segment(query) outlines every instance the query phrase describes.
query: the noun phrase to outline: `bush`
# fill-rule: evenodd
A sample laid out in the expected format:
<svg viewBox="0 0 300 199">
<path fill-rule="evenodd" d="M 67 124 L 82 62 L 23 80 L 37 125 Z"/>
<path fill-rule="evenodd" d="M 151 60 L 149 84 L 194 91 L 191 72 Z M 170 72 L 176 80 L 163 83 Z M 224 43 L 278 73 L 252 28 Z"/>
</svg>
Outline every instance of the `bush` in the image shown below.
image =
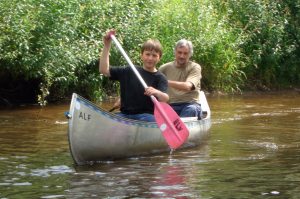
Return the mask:
<svg viewBox="0 0 300 199">
<path fill-rule="evenodd" d="M 299 6 L 297 2 L 290 0 L 284 1 L 231 0 L 227 1 L 189 0 L 130 0 L 107 1 L 89 0 L 85 1 L 73 0 L 66 1 L 60 0 L 13 0 L 0 2 L 0 59 L 1 75 L 5 75 L 4 71 L 9 71 L 7 77 L 21 77 L 28 81 L 34 79 L 40 81 L 39 102 L 44 105 L 47 100 L 58 100 L 76 91 L 86 97 L 95 101 L 102 100 L 105 96 L 116 92 L 118 85 L 99 75 L 97 62 L 102 46 L 102 37 L 108 29 L 116 28 L 118 39 L 133 62 L 137 65 L 141 64 L 140 57 L 140 46 L 147 38 L 159 38 L 165 50 L 160 64 L 174 60 L 173 48 L 176 41 L 182 38 L 190 39 L 194 45 L 194 54 L 192 58 L 202 66 L 203 72 L 202 85 L 204 89 L 231 92 L 236 92 L 246 88 L 279 88 L 299 85 L 300 80 L 299 57 Z M 111 65 L 117 66 L 127 64 L 114 46 L 111 53 Z"/>
</svg>

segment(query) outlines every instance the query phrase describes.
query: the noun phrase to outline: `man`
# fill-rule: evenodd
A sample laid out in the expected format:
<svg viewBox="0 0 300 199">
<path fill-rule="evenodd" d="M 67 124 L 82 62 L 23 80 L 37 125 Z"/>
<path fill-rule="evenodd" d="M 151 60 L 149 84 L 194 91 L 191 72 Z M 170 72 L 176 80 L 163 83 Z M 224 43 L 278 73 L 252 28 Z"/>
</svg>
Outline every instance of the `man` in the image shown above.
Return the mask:
<svg viewBox="0 0 300 199">
<path fill-rule="evenodd" d="M 159 69 L 168 79 L 168 88 L 167 92 L 169 95 L 169 102 L 170 104 L 180 117 L 196 117 L 201 118 L 202 113 L 200 104 L 198 103 L 199 97 L 201 74 L 201 66 L 194 62 L 190 61 L 190 59 L 193 54 L 193 47 L 192 42 L 185 39 L 181 39 L 176 43 L 174 51 L 175 55 L 175 60 L 166 64 L 162 65 Z"/>
<path fill-rule="evenodd" d="M 155 121 L 154 114 L 154 105 L 150 97 L 152 95 L 158 99 L 158 101 L 166 102 L 170 99 L 167 93 L 167 83 L 165 76 L 156 69 L 156 64 L 159 62 L 162 55 L 162 48 L 160 42 L 157 40 L 148 40 L 142 45 L 141 54 L 141 58 L 143 62 L 143 67 L 136 67 L 142 77 L 146 83 L 148 87 L 145 89 L 139 81 L 133 71 L 129 66 L 125 67 L 110 67 L 109 62 L 109 53 L 111 46 L 111 34 L 115 34 L 114 30 L 107 32 L 103 39 L 104 43 L 104 47 L 99 62 L 99 72 L 113 80 L 120 82 L 121 96 L 121 113 L 118 115 L 131 119 L 153 122 Z"/>
</svg>

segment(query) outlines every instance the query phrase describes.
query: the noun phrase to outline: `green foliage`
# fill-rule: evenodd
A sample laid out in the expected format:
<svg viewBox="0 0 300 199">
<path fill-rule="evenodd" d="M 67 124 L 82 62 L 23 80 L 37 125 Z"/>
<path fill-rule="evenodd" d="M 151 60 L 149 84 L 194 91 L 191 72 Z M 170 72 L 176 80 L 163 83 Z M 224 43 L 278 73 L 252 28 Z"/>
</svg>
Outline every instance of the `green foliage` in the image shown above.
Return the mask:
<svg viewBox="0 0 300 199">
<path fill-rule="evenodd" d="M 0 1 L 1 12 L 0 32 L 1 30 L 0 41 L 1 52 L 0 59 L 1 67 L 9 70 L 13 75 L 24 74 L 27 79 L 34 78 L 42 79 L 41 88 L 41 96 L 37 97 L 42 105 L 49 91 L 51 99 L 58 99 L 73 90 L 77 90 L 87 97 L 100 99 L 104 94 L 104 89 L 99 87 L 105 78 L 101 77 L 96 70 L 91 70 L 85 67 L 97 60 L 102 42 L 102 37 L 107 30 L 113 27 L 117 29 L 121 38 L 126 38 L 123 42 L 130 51 L 128 52 L 136 52 L 137 47 L 136 42 L 140 43 L 148 35 L 143 34 L 139 37 L 133 36 L 140 32 L 150 32 L 148 27 L 143 26 L 142 23 L 147 23 L 146 16 L 153 11 L 150 10 L 151 3 L 147 1 L 147 5 L 142 1 L 121 1 L 117 2 L 107 1 L 97 1 L 93 0 L 87 1 L 72 0 L 68 1 L 58 0 L 33 0 L 29 1 Z M 126 63 L 123 60 L 119 62 L 120 55 L 113 51 L 112 56 L 112 63 L 117 65 Z"/>
<path fill-rule="evenodd" d="M 229 92 L 236 92 L 248 87 L 261 88 L 275 88 L 291 86 L 296 86 L 300 84 L 299 58 L 300 16 L 299 12 L 300 6 L 298 1 L 288 0 L 284 1 L 238 0 L 219 1 L 215 0 L 121 0 L 114 1 L 94 0 L 83 1 L 79 0 L 14 0 L 10 1 L 0 1 L 0 71 L 9 71 L 10 75 L 15 77 L 20 76 L 30 79 L 37 79 L 41 81 L 38 99 L 42 105 L 48 100 L 56 100 L 75 92 L 94 100 L 101 100 L 107 95 L 115 94 L 118 86 L 99 74 L 97 61 L 103 44 L 102 38 L 106 31 L 112 28 L 117 29 L 117 37 L 132 60 L 137 65 L 141 64 L 140 57 L 140 46 L 147 38 L 158 38 L 162 43 L 164 50 L 161 64 L 174 59 L 173 48 L 176 41 L 182 38 L 190 39 L 194 45 L 194 54 L 192 58 L 202 66 L 203 72 L 202 87 L 211 90 L 219 90 Z M 111 53 L 111 65 L 118 66 L 127 64 L 114 46 Z"/>
<path fill-rule="evenodd" d="M 282 1 L 278 0 L 274 1 L 267 1 L 247 0 L 243 1 L 229 0 L 227 7 L 231 8 L 230 17 L 230 22 L 238 29 L 242 31 L 244 36 L 243 43 L 240 47 L 244 55 L 245 61 L 247 67 L 244 69 L 249 81 L 247 82 L 249 87 L 259 88 L 263 89 L 268 88 L 274 88 L 290 84 L 290 82 L 295 85 L 300 84 L 299 73 L 299 39 L 300 31 L 299 27 L 300 15 L 299 11 L 300 7 L 299 2 L 295 1 Z"/>
<path fill-rule="evenodd" d="M 244 65 L 240 60 L 240 53 L 239 44 L 241 41 L 241 37 L 227 22 L 226 16 L 216 10 L 210 1 L 198 0 L 180 1 L 170 0 L 161 5 L 161 11 L 157 21 L 165 21 L 157 27 L 158 36 L 164 45 L 166 46 L 167 54 L 163 59 L 164 62 L 174 59 L 173 50 L 174 45 L 179 39 L 184 38 L 191 40 L 194 46 L 194 54 L 193 59 L 201 65 L 203 70 L 203 77 L 202 84 L 206 89 L 217 90 L 223 90 L 231 92 L 235 92 L 239 90 L 239 85 L 243 84 L 244 74 L 241 69 Z"/>
</svg>

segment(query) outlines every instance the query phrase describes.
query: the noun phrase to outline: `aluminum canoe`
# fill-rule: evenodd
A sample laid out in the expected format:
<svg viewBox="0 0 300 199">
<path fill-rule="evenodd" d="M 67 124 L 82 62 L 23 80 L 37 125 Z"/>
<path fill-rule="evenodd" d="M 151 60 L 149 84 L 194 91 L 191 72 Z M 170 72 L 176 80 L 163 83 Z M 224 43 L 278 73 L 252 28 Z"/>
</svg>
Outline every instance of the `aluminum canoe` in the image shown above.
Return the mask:
<svg viewBox="0 0 300 199">
<path fill-rule="evenodd" d="M 77 94 L 73 93 L 69 112 L 68 113 L 68 135 L 70 151 L 75 163 L 79 165 L 91 164 L 103 161 L 119 159 L 124 158 L 165 152 L 170 150 L 160 130 L 155 122 L 146 122 L 128 119 L 119 116 L 113 113 L 107 111 L 101 108 Z M 200 102 L 206 117 L 200 120 L 196 118 L 181 118 L 184 122 L 189 130 L 189 135 L 188 140 L 179 149 L 200 145 L 207 136 L 211 126 L 210 109 L 203 91 L 200 91 Z"/>
</svg>

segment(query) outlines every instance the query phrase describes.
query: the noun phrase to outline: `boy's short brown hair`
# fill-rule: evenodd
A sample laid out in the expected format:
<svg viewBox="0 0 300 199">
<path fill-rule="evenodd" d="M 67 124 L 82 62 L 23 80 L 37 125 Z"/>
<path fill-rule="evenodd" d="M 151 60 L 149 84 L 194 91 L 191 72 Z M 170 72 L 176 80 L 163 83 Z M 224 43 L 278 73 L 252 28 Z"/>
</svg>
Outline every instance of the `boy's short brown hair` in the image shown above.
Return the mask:
<svg viewBox="0 0 300 199">
<path fill-rule="evenodd" d="M 143 43 L 141 50 L 141 52 L 142 54 L 145 50 L 150 51 L 154 51 L 158 53 L 159 53 L 160 57 L 162 57 L 162 46 L 160 42 L 158 40 L 154 39 L 151 39 L 147 40 L 147 41 Z"/>
</svg>

